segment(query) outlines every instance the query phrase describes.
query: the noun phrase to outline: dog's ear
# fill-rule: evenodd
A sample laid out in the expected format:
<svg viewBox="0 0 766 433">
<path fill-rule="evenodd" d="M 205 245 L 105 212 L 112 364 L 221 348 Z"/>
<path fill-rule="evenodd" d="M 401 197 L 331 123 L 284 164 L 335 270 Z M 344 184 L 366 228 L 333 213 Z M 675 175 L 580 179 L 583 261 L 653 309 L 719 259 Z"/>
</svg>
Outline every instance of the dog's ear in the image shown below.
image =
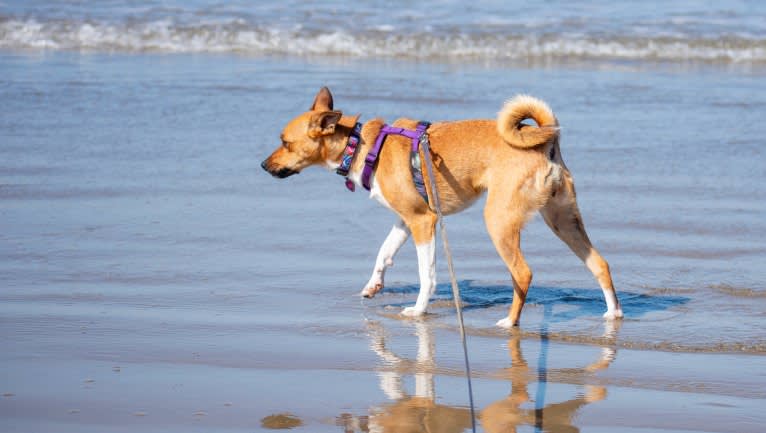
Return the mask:
<svg viewBox="0 0 766 433">
<path fill-rule="evenodd" d="M 333 111 L 333 98 L 329 88 L 325 87 L 322 87 L 316 96 L 314 101 L 310 110 L 313 111 Z"/>
<path fill-rule="evenodd" d="M 308 135 L 313 138 L 317 138 L 321 136 L 331 135 L 335 132 L 335 128 L 342 116 L 342 112 L 338 111 L 325 111 L 323 112 L 313 114 L 309 122 Z"/>
</svg>

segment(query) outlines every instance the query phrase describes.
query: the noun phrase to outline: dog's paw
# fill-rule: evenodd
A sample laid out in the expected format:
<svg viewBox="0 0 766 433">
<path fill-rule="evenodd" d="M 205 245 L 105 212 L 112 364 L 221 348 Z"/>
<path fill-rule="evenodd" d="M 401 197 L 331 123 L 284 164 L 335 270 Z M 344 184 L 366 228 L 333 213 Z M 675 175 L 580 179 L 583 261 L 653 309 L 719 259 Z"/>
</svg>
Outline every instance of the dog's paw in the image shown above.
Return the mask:
<svg viewBox="0 0 766 433">
<path fill-rule="evenodd" d="M 408 307 L 404 308 L 400 314 L 410 317 L 416 317 L 421 316 L 425 313 L 425 309 L 421 309 L 414 306 L 412 307 Z"/>
<path fill-rule="evenodd" d="M 623 314 L 622 310 L 619 308 L 614 310 L 608 311 L 607 312 L 603 314 L 603 318 L 607 320 L 614 320 L 623 318 Z"/>
<path fill-rule="evenodd" d="M 512 323 L 512 322 L 510 318 L 506 317 L 496 322 L 495 326 L 505 329 L 511 329 L 516 324 Z"/>
<path fill-rule="evenodd" d="M 362 297 L 367 298 L 372 298 L 379 292 L 383 289 L 383 284 L 381 283 L 377 283 L 373 285 L 369 285 L 362 290 L 360 294 Z"/>
</svg>

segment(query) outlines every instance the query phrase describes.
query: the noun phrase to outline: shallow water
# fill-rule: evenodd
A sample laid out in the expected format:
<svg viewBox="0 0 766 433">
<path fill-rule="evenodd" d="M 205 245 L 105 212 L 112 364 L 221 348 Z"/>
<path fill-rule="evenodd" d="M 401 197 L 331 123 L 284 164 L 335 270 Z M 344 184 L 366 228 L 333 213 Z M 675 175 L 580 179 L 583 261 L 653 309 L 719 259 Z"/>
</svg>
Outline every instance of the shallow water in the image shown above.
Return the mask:
<svg viewBox="0 0 766 433">
<path fill-rule="evenodd" d="M 395 218 L 360 192 L 348 193 L 339 177 L 317 168 L 279 182 L 261 171 L 259 162 L 275 148 L 284 122 L 308 107 L 321 84 L 332 87 L 337 108 L 363 117 L 432 119 L 493 118 L 505 99 L 522 92 L 548 100 L 563 128 L 562 152 L 578 187 L 578 200 L 590 237 L 609 262 L 626 317 L 612 327 L 600 318 L 605 308 L 597 282 L 538 217 L 528 224 L 521 246 L 535 275 L 520 329 L 509 334 L 492 326 L 505 313 L 513 294 L 509 276 L 483 228 L 482 203 L 446 220 L 464 301 L 478 412 L 499 408 L 522 431 L 559 431 L 571 424 L 592 431 L 761 431 L 766 368 L 766 249 L 762 240 L 766 224 L 763 144 L 766 98 L 760 61 L 680 57 L 658 62 L 651 56 L 552 55 L 497 61 L 481 54 L 452 54 L 423 61 L 374 55 L 288 57 L 293 51 L 225 48 L 220 54 L 202 53 L 182 38 L 182 49 L 98 45 L 38 48 L 9 40 L 8 26 L 33 21 L 81 34 L 84 25 L 152 26 L 172 15 L 169 27 L 193 23 L 195 12 L 227 22 L 238 17 L 237 4 L 222 12 L 195 2 L 180 14 L 153 4 L 111 9 L 90 8 L 85 21 L 77 5 L 25 2 L 0 8 L 0 220 L 0 365 L 0 431 L 254 431 L 267 416 L 291 413 L 302 421 L 304 431 L 364 431 L 437 413 L 464 429 L 467 407 L 462 358 L 443 258 L 437 259 L 439 287 L 427 318 L 405 321 L 397 312 L 414 302 L 418 288 L 415 249 L 407 243 L 386 276 L 387 289 L 371 301 L 356 296 L 369 276 L 377 250 Z M 741 37 L 762 45 L 762 23 L 758 5 L 744 2 L 717 20 L 691 6 L 673 14 L 704 17 L 695 25 L 676 17 L 680 38 L 714 39 L 741 25 Z M 565 8 L 551 19 L 573 26 L 551 37 L 570 40 L 579 12 Z M 631 24 L 653 19 L 629 13 L 618 19 L 633 39 L 641 36 Z M 583 30 L 589 39 L 611 31 L 604 17 Z M 254 26 L 270 12 L 254 13 L 242 26 Z M 493 418 L 485 414 L 479 429 L 493 432 Z M 323 38 L 307 29 L 296 29 L 297 37 Z M 465 20 L 486 20 L 480 6 Z M 376 21 L 361 8 L 360 23 Z M 446 26 L 433 32 L 451 40 Z M 352 25 L 353 38 L 369 37 Z"/>
<path fill-rule="evenodd" d="M 361 313 L 391 315 L 415 299 L 417 283 L 414 249 L 407 244 L 387 277 L 388 290 L 372 301 L 360 302 L 355 296 L 367 279 L 377 249 L 394 217 L 361 194 L 348 194 L 337 176 L 319 169 L 279 182 L 263 173 L 257 165 L 275 146 L 282 124 L 308 104 L 319 83 L 331 85 L 340 109 L 391 119 L 403 114 L 435 120 L 493 116 L 503 99 L 521 91 L 548 99 L 563 125 L 562 153 L 577 181 L 579 202 L 591 239 L 609 261 L 627 315 L 618 344 L 628 347 L 692 351 L 765 352 L 764 315 L 766 304 L 763 234 L 766 210 L 761 151 L 763 94 L 760 75 L 708 67 L 680 72 L 671 67 L 526 68 L 457 66 L 376 61 L 319 62 L 280 58 L 132 55 L 30 54 L 7 53 L 3 55 L 2 176 L 2 261 L 4 318 L 44 304 L 54 310 L 64 300 L 86 310 L 107 301 L 126 306 L 126 314 L 149 314 L 142 309 L 158 303 L 171 310 L 206 304 L 205 295 L 231 296 L 238 311 L 220 308 L 227 320 L 275 326 L 345 326 Z M 535 276 L 524 318 L 524 330 L 539 335 L 544 325 L 550 338 L 591 343 L 600 338 L 602 295 L 586 269 L 537 217 L 528 225 L 522 245 Z M 447 220 L 462 290 L 470 306 L 465 317 L 474 334 L 502 336 L 492 327 L 513 297 L 508 275 L 484 231 L 480 204 Z M 449 302 L 437 302 L 433 310 L 439 323 L 454 324 Z M 271 309 L 295 318 L 267 323 Z M 437 299 L 450 299 L 447 286 L 440 286 Z M 447 274 L 440 261 L 438 272 L 444 282 Z"/>
</svg>

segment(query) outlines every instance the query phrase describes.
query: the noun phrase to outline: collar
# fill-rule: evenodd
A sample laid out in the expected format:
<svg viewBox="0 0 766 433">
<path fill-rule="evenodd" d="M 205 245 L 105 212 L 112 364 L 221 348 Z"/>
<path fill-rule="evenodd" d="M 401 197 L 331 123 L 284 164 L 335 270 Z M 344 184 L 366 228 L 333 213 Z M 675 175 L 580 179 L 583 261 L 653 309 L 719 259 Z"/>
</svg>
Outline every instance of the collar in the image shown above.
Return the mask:
<svg viewBox="0 0 766 433">
<path fill-rule="evenodd" d="M 348 178 L 348 174 L 354 159 L 358 151 L 361 140 L 360 137 L 362 125 L 360 122 L 356 122 L 355 126 L 351 129 L 346 146 L 341 157 L 340 166 L 336 169 L 336 173 L 346 178 L 346 186 L 352 193 L 355 189 L 355 183 Z"/>
</svg>

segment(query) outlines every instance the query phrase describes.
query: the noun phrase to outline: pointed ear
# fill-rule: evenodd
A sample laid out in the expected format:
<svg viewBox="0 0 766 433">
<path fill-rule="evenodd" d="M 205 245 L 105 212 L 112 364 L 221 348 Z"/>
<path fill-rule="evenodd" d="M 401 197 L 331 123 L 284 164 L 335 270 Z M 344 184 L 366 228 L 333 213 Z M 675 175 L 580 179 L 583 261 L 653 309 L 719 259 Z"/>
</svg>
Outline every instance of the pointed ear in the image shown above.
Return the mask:
<svg viewBox="0 0 766 433">
<path fill-rule="evenodd" d="M 310 110 L 313 111 L 333 111 L 333 97 L 328 87 L 322 87 L 316 96 L 314 101 Z"/>
<path fill-rule="evenodd" d="M 330 135 L 335 132 L 335 128 L 342 116 L 342 112 L 338 111 L 325 111 L 319 113 L 313 114 L 309 123 L 308 133 L 309 137 L 316 138 L 323 136 Z"/>
</svg>

